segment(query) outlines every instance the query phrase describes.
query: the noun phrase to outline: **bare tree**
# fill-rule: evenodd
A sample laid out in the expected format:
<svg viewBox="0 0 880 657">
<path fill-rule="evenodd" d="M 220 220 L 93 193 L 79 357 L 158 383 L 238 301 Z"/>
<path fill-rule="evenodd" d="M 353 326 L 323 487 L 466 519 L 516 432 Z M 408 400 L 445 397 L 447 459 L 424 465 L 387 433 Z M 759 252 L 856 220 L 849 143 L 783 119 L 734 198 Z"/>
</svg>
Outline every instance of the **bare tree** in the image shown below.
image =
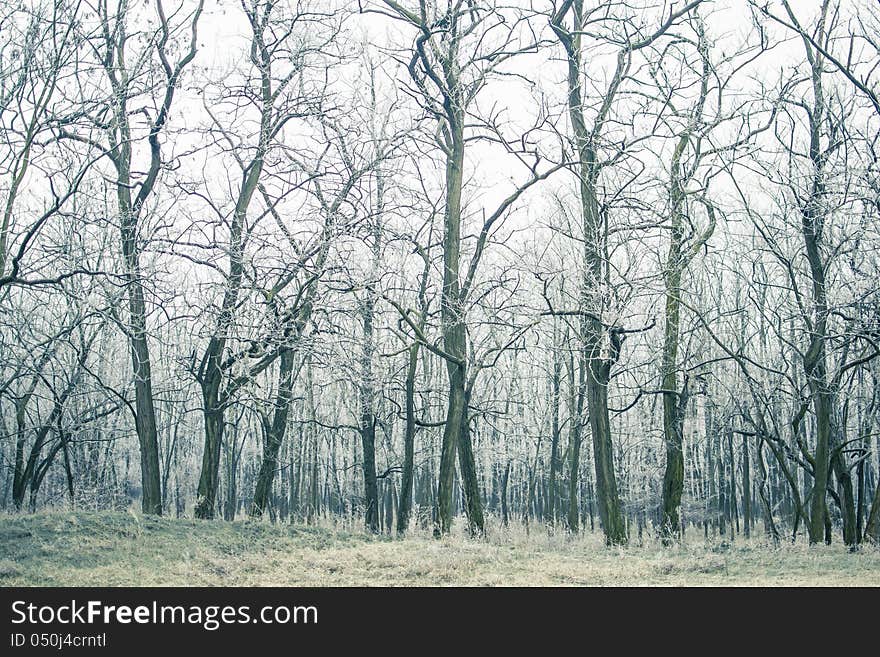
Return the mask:
<svg viewBox="0 0 880 657">
<path fill-rule="evenodd" d="M 624 544 L 627 538 L 614 469 L 613 446 L 608 409 L 608 386 L 612 366 L 618 361 L 624 333 L 620 327 L 609 326 L 603 323 L 605 264 L 602 236 L 607 234 L 606 219 L 603 215 L 599 187 L 600 176 L 607 163 L 600 155 L 604 133 L 622 86 L 630 76 L 633 58 L 656 42 L 674 25 L 700 4 L 699 0 L 671 10 L 656 29 L 648 32 L 600 7 L 588 11 L 581 0 L 566 0 L 552 5 L 549 23 L 565 51 L 568 73 L 567 81 L 569 118 L 578 162 L 577 169 L 583 226 L 583 266 L 581 322 L 580 330 L 587 366 L 585 381 L 587 404 L 594 451 L 599 511 L 607 543 Z M 587 123 L 583 86 L 585 78 L 584 39 L 590 23 L 620 25 L 609 37 L 616 48 L 616 65 L 591 124 Z M 569 514 L 569 527 L 577 531 L 577 517 Z M 572 476 L 577 468 L 571 467 Z"/>
<path fill-rule="evenodd" d="M 415 30 L 414 40 L 405 62 L 415 86 L 414 90 L 428 115 L 437 124 L 435 143 L 443 154 L 446 164 L 443 251 L 442 348 L 426 343 L 431 350 L 445 360 L 448 374 L 449 394 L 440 461 L 438 489 L 439 517 L 438 535 L 448 533 L 452 524 L 455 459 L 458 455 L 471 533 L 480 534 L 484 531 L 484 517 L 469 429 L 468 406 L 475 372 L 469 372 L 466 312 L 483 252 L 495 225 L 526 190 L 558 169 L 559 165 L 539 171 L 541 159 L 533 148 L 520 154 L 520 161 L 528 167 L 529 179 L 515 189 L 483 222 L 470 262 L 465 269 L 462 263 L 462 232 L 465 153 L 468 141 L 480 138 L 469 134 L 468 120 L 473 119 L 489 136 L 511 148 L 517 141 L 498 134 L 491 121 L 480 121 L 475 114 L 477 97 L 496 72 L 515 55 L 532 51 L 538 46 L 527 24 L 528 16 L 522 12 L 511 13 L 504 7 L 481 7 L 462 1 L 454 2 L 444 9 L 425 6 L 412 10 L 390 0 L 384 2 L 393 16 Z"/>
<path fill-rule="evenodd" d="M 145 513 L 162 514 L 162 504 L 157 429 L 148 323 L 149 312 L 141 260 L 145 245 L 151 239 L 143 230 L 144 219 L 164 165 L 161 138 L 167 127 L 173 102 L 183 74 L 196 55 L 198 25 L 203 6 L 201 1 L 181 18 L 178 11 L 169 19 L 162 1 L 158 0 L 151 6 L 155 13 L 154 24 L 141 31 L 136 27 L 151 20 L 123 0 L 119 3 L 99 2 L 93 9 L 99 21 L 94 31 L 83 36 L 105 76 L 107 95 L 94 106 L 87 106 L 80 117 L 59 123 L 59 137 L 85 144 L 110 160 L 113 168 L 111 185 L 115 192 L 124 268 L 123 276 L 127 299 L 127 316 L 118 320 L 129 341 L 136 400 L 135 424 L 140 447 L 143 509 Z M 149 148 L 145 175 L 139 177 L 136 145 L 145 139 Z M 144 36 L 145 45 L 139 50 L 132 50 L 135 34 Z M 173 59 L 172 51 L 179 51 L 179 58 Z M 104 137 L 93 136 L 96 128 Z M 153 66 L 158 70 L 153 78 Z"/>
</svg>

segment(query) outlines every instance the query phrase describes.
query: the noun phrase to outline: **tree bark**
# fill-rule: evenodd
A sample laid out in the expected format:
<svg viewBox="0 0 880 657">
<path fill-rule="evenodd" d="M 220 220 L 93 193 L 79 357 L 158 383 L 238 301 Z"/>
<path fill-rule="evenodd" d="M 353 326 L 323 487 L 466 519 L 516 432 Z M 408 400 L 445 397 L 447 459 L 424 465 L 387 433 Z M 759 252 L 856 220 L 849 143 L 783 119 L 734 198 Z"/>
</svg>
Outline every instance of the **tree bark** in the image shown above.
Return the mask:
<svg viewBox="0 0 880 657">
<path fill-rule="evenodd" d="M 410 347 L 408 353 L 408 362 L 405 387 L 405 404 L 406 422 L 404 438 L 404 459 L 402 469 L 400 499 L 398 507 L 397 534 L 403 536 L 406 532 L 409 524 L 412 505 L 414 464 L 414 446 L 416 429 L 415 414 L 415 382 L 419 351 L 419 345 L 416 341 Z"/>
<path fill-rule="evenodd" d="M 254 517 L 262 516 L 266 508 L 271 492 L 275 474 L 278 469 L 278 458 L 286 431 L 294 380 L 294 367 L 295 355 L 291 349 L 286 349 L 281 353 L 279 361 L 278 384 L 271 423 L 264 419 L 265 431 L 265 440 L 263 454 L 257 479 L 250 515 Z"/>
<path fill-rule="evenodd" d="M 467 349 L 464 312 L 460 281 L 461 227 L 461 195 L 463 180 L 464 148 L 464 119 L 460 107 L 447 109 L 451 146 L 446 163 L 446 201 L 443 244 L 444 274 L 441 304 L 442 331 L 448 380 L 448 403 L 441 448 L 438 490 L 439 520 L 439 534 L 448 534 L 452 525 L 454 506 L 454 476 L 456 452 L 461 449 L 460 460 L 462 483 L 467 499 L 468 517 L 472 533 L 484 532 L 482 508 L 468 427 Z"/>
<path fill-rule="evenodd" d="M 742 495 L 743 503 L 743 528 L 745 537 L 749 538 L 751 534 L 752 516 L 751 493 L 750 454 L 749 446 L 747 436 L 743 435 L 742 440 L 742 468 L 743 480 L 742 485 L 743 491 Z"/>
<path fill-rule="evenodd" d="M 502 526 L 506 528 L 509 526 L 508 488 L 511 465 L 510 461 L 507 461 L 501 483 L 501 502 L 502 522 Z"/>
<path fill-rule="evenodd" d="M 125 102 L 121 99 L 116 118 L 122 143 L 118 146 L 116 154 L 111 158 L 115 166 L 117 175 L 116 187 L 120 224 L 122 250 L 125 267 L 123 275 L 128 298 L 128 323 L 126 327 L 135 389 L 135 425 L 139 444 L 142 486 L 142 508 L 144 513 L 162 515 L 161 490 L 157 429 L 152 387 L 151 361 L 147 333 L 147 315 L 140 263 L 139 230 L 139 218 L 145 187 L 140 193 L 138 206 L 134 205 L 131 196 L 131 139 Z"/>
<path fill-rule="evenodd" d="M 558 510 L 557 501 L 558 497 L 557 486 L 557 474 L 561 465 L 559 457 L 560 422 L 560 394 L 561 362 L 559 352 L 561 346 L 554 341 L 553 363 L 551 381 L 551 447 L 549 480 L 548 484 L 547 515 L 550 524 L 555 525 L 558 518 Z"/>
<path fill-rule="evenodd" d="M 575 534 L 579 532 L 580 504 L 579 486 L 580 454 L 584 422 L 583 415 L 586 387 L 586 364 L 581 351 L 579 349 L 577 365 L 577 377 L 572 370 L 570 377 L 572 385 L 572 397 L 573 403 L 571 425 L 569 432 L 569 494 L 567 520 L 569 532 Z M 577 387 L 573 387 L 576 379 Z M 574 367 L 573 360 L 570 367 Z"/>
<path fill-rule="evenodd" d="M 607 392 L 610 369 L 610 362 L 592 360 L 587 385 L 596 479 L 596 485 L 599 513 L 607 545 L 621 545 L 627 542 L 626 528 L 618 493 L 614 469 L 613 452 L 607 401 Z"/>
<path fill-rule="evenodd" d="M 613 461 L 612 441 L 607 401 L 607 390 L 612 362 L 603 355 L 602 345 L 605 329 L 600 319 L 604 304 L 601 288 L 604 280 L 601 244 L 603 232 L 603 222 L 599 208 L 596 186 L 598 171 L 594 138 L 601 128 L 601 118 L 592 131 L 587 128 L 583 111 L 581 37 L 583 17 L 582 1 L 577 0 L 572 4 L 574 27 L 570 32 L 561 27 L 562 16 L 555 16 L 550 23 L 567 52 L 567 106 L 577 149 L 579 186 L 583 232 L 583 254 L 581 292 L 581 336 L 588 361 L 586 382 L 588 410 L 593 442 L 596 473 L 596 491 L 606 542 L 613 544 L 626 543 L 626 532 L 618 496 Z M 574 496 L 569 502 L 577 509 Z"/>
<path fill-rule="evenodd" d="M 870 541 L 876 545 L 880 545 L 880 478 L 878 478 L 877 484 L 875 489 L 872 503 L 865 526 L 865 540 Z"/>
</svg>

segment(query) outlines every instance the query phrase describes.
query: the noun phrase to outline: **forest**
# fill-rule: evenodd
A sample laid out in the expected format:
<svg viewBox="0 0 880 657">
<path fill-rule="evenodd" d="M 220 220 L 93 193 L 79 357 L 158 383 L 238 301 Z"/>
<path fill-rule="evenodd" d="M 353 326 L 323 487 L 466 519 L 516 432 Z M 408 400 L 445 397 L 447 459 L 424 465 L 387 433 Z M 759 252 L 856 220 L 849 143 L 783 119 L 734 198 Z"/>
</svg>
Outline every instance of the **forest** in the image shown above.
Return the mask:
<svg viewBox="0 0 880 657">
<path fill-rule="evenodd" d="M 112 514 L 121 510 L 215 525 L 238 519 L 440 540 L 456 531 L 474 539 L 513 529 L 562 537 L 595 533 L 606 546 L 759 538 L 769 545 L 838 543 L 852 552 L 880 542 L 880 9 L 875 0 L 148 0 L 2 0 L 0 8 L 0 505 L 5 521 L 62 510 Z"/>
</svg>

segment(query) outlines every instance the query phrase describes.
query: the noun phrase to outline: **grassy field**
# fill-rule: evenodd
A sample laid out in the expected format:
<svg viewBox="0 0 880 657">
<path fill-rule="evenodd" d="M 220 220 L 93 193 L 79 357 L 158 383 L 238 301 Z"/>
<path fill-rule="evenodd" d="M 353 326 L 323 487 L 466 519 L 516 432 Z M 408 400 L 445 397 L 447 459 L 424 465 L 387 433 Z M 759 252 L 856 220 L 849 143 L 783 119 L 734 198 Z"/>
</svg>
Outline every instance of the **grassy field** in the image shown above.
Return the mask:
<svg viewBox="0 0 880 657">
<path fill-rule="evenodd" d="M 266 522 L 210 522 L 144 517 L 131 513 L 52 512 L 34 515 L 0 516 L 0 586 L 93 585 L 291 586 L 454 585 L 474 586 L 639 585 L 832 585 L 851 586 L 880 585 L 880 550 L 870 547 L 852 555 L 839 545 L 811 548 L 801 545 L 773 548 L 757 540 L 711 545 L 695 534 L 682 546 L 667 550 L 651 542 L 643 547 L 605 548 L 598 533 L 572 539 L 562 535 L 548 536 L 546 532 L 495 529 L 486 540 L 474 541 L 459 535 L 437 541 L 424 534 L 401 540 L 340 531 L 324 527 L 274 526 Z"/>
</svg>

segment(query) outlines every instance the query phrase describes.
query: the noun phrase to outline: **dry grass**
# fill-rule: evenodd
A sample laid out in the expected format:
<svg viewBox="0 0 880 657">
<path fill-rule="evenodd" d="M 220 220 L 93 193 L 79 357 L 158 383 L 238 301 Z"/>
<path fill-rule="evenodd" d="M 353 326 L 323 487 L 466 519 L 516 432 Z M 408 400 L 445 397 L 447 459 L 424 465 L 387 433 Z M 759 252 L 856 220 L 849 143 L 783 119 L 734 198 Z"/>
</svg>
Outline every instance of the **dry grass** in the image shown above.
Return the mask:
<svg viewBox="0 0 880 657">
<path fill-rule="evenodd" d="M 562 535 L 548 536 L 546 532 L 494 529 L 486 540 L 476 541 L 458 535 L 439 541 L 422 534 L 401 540 L 336 530 L 330 527 L 274 526 L 266 522 L 204 522 L 145 517 L 130 513 L 50 513 L 0 517 L 0 586 L 94 585 L 191 586 L 412 586 L 461 585 L 465 586 L 700 585 L 766 586 L 793 585 L 880 586 L 880 550 L 868 548 L 852 555 L 839 545 L 809 548 L 803 544 L 772 548 L 758 540 L 712 545 L 693 535 L 686 545 L 666 550 L 655 544 L 623 549 L 604 547 L 598 533 L 572 539 Z"/>
</svg>

